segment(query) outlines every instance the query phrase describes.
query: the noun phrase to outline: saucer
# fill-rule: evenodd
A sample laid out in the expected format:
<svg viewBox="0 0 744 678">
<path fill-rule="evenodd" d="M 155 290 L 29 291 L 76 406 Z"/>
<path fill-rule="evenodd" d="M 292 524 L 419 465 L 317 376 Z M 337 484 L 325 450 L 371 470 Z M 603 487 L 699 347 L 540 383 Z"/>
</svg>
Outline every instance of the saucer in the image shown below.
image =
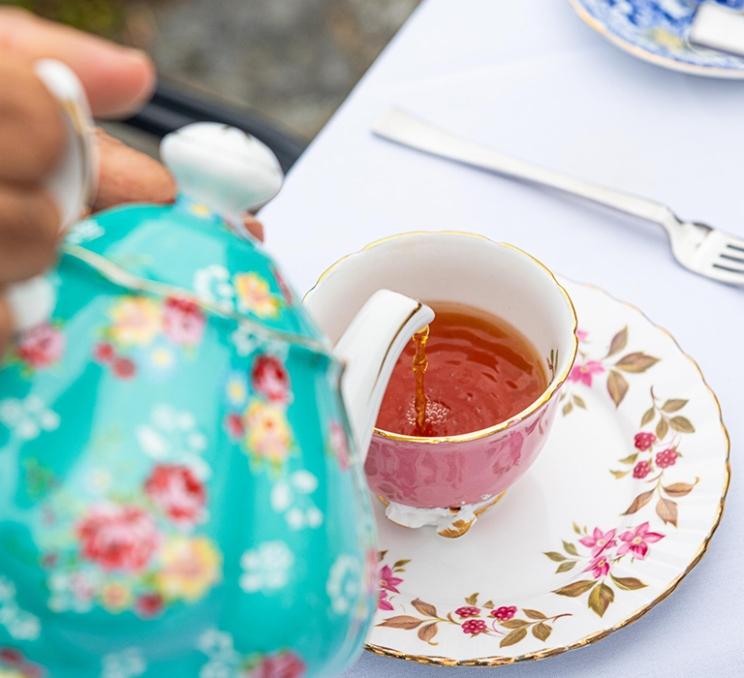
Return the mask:
<svg viewBox="0 0 744 678">
<path fill-rule="evenodd" d="M 586 23 L 620 48 L 635 56 L 660 66 L 687 73 L 720 78 L 744 78 L 744 58 L 712 50 L 692 46 L 687 38 L 699 2 L 692 0 L 615 0 L 570 0 L 572 7 Z M 716 0 L 721 4 L 734 9 L 744 9 L 744 0 Z"/>
<path fill-rule="evenodd" d="M 561 409 L 546 446 L 530 471 L 461 539 L 440 539 L 430 530 L 403 528 L 384 518 L 384 507 L 376 507 L 380 535 L 378 612 L 366 648 L 373 653 L 430 664 L 491 666 L 542 658 L 587 645 L 636 620 L 672 592 L 703 555 L 720 520 L 729 480 L 729 442 L 717 399 L 694 362 L 667 332 L 652 323 L 639 311 L 590 286 L 563 281 L 578 310 L 580 344 L 578 358 L 562 394 Z"/>
</svg>

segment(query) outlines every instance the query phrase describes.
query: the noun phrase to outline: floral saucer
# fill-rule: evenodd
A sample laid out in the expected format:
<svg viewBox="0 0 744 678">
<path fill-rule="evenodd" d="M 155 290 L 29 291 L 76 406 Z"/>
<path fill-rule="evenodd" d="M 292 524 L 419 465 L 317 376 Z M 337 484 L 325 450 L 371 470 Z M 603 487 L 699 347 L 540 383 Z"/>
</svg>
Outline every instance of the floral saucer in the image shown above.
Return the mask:
<svg viewBox="0 0 744 678">
<path fill-rule="evenodd" d="M 440 665 L 497 665 L 550 656 L 591 643 L 635 620 L 667 596 L 701 558 L 719 522 L 729 481 L 729 442 L 717 400 L 692 359 L 684 354 L 673 338 L 633 308 L 590 286 L 565 282 L 580 317 L 580 352 L 562 397 L 562 410 L 543 452 L 527 475 L 508 491 L 500 503 L 482 516 L 476 528 L 458 540 L 440 539 L 429 531 L 404 529 L 384 519 L 382 507 L 377 508 L 381 544 L 378 613 L 366 648 L 377 654 Z"/>
<path fill-rule="evenodd" d="M 695 47 L 690 44 L 687 37 L 700 0 L 570 0 L 572 6 L 585 22 L 620 48 L 642 59 L 661 66 L 692 74 L 723 78 L 744 78 L 744 58 L 739 57 L 712 50 Z M 744 9 L 744 0 L 715 0 L 719 4 L 735 9 Z"/>
</svg>

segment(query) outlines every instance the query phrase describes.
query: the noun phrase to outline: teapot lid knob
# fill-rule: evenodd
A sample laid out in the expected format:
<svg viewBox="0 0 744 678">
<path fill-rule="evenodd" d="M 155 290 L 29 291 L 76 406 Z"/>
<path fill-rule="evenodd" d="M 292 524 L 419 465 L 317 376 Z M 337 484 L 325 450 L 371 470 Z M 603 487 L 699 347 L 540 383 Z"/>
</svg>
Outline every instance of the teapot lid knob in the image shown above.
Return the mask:
<svg viewBox="0 0 744 678">
<path fill-rule="evenodd" d="M 277 194 L 283 181 L 283 172 L 275 155 L 267 146 L 254 137 L 236 128 L 219 123 L 201 122 L 188 125 L 166 136 L 160 146 L 161 157 L 178 182 L 180 191 L 192 199 L 202 202 L 215 211 L 226 216 L 236 216 L 246 211 L 253 211 L 264 205 Z"/>
</svg>

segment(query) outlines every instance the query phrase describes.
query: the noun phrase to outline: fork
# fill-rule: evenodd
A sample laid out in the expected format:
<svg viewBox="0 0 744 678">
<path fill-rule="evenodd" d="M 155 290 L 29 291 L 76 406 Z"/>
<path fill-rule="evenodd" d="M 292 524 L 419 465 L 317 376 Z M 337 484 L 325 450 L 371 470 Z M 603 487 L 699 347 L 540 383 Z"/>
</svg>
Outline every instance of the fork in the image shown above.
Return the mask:
<svg viewBox="0 0 744 678">
<path fill-rule="evenodd" d="M 744 285 L 744 240 L 705 224 L 681 219 L 668 207 L 655 201 L 591 183 L 536 165 L 501 154 L 494 150 L 458 137 L 427 122 L 398 109 L 390 109 L 373 126 L 372 131 L 377 136 L 423 152 L 540 186 L 548 187 L 662 226 L 668 234 L 674 258 L 684 267 L 698 274 L 732 285 Z"/>
</svg>

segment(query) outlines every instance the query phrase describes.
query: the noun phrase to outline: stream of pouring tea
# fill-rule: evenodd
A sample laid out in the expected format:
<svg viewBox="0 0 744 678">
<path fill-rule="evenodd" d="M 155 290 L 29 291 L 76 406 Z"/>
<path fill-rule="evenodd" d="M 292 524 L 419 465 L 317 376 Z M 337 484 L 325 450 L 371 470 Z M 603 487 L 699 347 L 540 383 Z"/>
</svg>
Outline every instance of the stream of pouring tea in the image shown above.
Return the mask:
<svg viewBox="0 0 744 678">
<path fill-rule="evenodd" d="M 415 346 L 415 353 L 412 362 L 412 368 L 415 379 L 415 417 L 416 419 L 415 434 L 421 436 L 426 435 L 427 398 L 425 388 L 425 376 L 428 366 L 428 361 L 426 353 L 426 346 L 429 336 L 430 329 L 428 324 L 425 328 L 414 334 L 413 339 Z"/>
</svg>

